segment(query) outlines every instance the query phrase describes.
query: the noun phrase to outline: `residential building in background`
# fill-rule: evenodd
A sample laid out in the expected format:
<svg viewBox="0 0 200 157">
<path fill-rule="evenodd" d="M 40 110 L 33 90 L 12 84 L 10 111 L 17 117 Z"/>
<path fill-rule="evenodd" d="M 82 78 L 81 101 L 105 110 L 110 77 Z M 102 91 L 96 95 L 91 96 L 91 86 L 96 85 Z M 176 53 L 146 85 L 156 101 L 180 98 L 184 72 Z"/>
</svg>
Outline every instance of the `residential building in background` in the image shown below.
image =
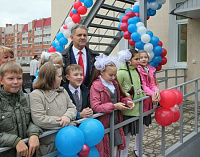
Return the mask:
<svg viewBox="0 0 200 157">
<path fill-rule="evenodd" d="M 27 64 L 32 60 L 34 55 L 36 55 L 41 56 L 39 55 L 43 52 L 41 51 L 47 51 L 51 44 L 51 17 L 49 18 L 45 18 L 38 20 L 32 20 L 34 21 L 27 23 L 29 24 L 16 24 L 14 25 L 10 24 L 6 24 L 6 27 L 0 27 L 0 44 L 11 48 L 15 51 L 16 61 L 22 65 Z"/>
</svg>

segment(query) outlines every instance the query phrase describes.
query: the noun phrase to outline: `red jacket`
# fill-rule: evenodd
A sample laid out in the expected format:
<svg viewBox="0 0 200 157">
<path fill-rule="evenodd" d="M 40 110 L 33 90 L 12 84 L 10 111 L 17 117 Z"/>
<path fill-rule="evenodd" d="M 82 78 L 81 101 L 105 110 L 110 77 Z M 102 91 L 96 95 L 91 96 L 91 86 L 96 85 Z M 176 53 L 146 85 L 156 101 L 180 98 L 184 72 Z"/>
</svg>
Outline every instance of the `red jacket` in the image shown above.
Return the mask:
<svg viewBox="0 0 200 157">
<path fill-rule="evenodd" d="M 90 99 L 91 107 L 95 113 L 108 113 L 108 114 L 102 116 L 98 118 L 104 126 L 105 130 L 107 128 L 109 128 L 110 120 L 110 115 L 109 113 L 112 113 L 115 109 L 114 105 L 111 101 L 110 93 L 109 92 L 105 86 L 102 83 L 100 79 L 98 79 L 94 81 L 90 89 Z M 100 154 L 100 157 L 110 157 L 110 149 L 109 138 L 108 134 L 105 134 L 103 139 L 96 147 L 98 150 Z M 129 98 L 120 96 L 120 92 L 118 83 L 114 79 L 113 83 L 117 91 L 118 95 L 118 102 L 127 103 L 127 101 L 133 101 Z M 125 138 L 122 126 L 120 129 L 119 127 L 119 132 L 120 132 L 123 143 L 123 145 L 118 146 L 119 150 L 123 150 L 125 147 L 126 141 L 125 143 Z M 122 112 L 118 112 L 118 116 L 119 122 L 122 122 L 123 121 L 123 117 L 121 113 Z"/>
</svg>

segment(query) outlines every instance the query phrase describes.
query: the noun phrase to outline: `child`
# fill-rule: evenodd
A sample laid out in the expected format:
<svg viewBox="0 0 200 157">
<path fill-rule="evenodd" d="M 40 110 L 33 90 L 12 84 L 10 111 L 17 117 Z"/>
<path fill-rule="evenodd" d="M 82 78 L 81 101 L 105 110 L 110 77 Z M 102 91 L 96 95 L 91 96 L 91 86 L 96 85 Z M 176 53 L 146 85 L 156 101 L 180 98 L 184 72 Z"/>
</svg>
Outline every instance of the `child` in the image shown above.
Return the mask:
<svg viewBox="0 0 200 157">
<path fill-rule="evenodd" d="M 158 103 L 160 100 L 160 96 L 159 91 L 155 77 L 154 72 L 155 74 L 156 69 L 150 65 L 148 63 L 149 57 L 146 51 L 143 50 L 139 52 L 140 56 L 140 65 L 138 66 L 138 70 L 140 74 L 142 82 L 142 86 L 144 91 L 146 94 L 147 95 L 152 97 L 145 100 L 144 101 L 143 111 L 145 112 L 151 109 L 152 109 L 152 100 L 154 104 L 158 104 Z M 149 116 L 151 117 L 150 114 Z"/>
<path fill-rule="evenodd" d="M 33 86 L 35 90 L 30 94 L 31 106 L 31 110 L 33 122 L 37 125 L 46 130 L 59 129 L 68 125 L 73 120 L 75 120 L 77 113 L 75 105 L 72 102 L 66 90 L 62 87 L 60 87 L 60 85 L 62 78 L 62 66 L 58 64 L 53 64 L 50 62 L 46 62 L 41 68 L 39 72 L 38 78 L 34 84 L 33 82 Z M 39 157 L 45 155 L 56 150 L 55 144 L 54 143 L 56 133 L 41 139 L 41 143 L 40 148 L 35 154 Z"/>
<path fill-rule="evenodd" d="M 1 46 L 0 47 L 0 66 L 4 63 L 8 61 L 15 61 L 14 54 L 13 50 L 7 47 Z"/>
<path fill-rule="evenodd" d="M 118 52 L 119 58 L 119 60 L 125 64 L 125 65 L 119 68 L 117 74 L 118 79 L 119 83 L 125 91 L 129 93 L 133 99 L 134 100 L 141 98 L 145 96 L 145 94 L 141 88 L 141 85 L 140 76 L 137 70 L 137 67 L 139 63 L 140 56 L 138 52 L 134 49 L 130 50 L 126 50 Z M 135 156 L 138 156 L 139 152 L 139 125 L 138 120 L 124 126 L 124 131 L 126 138 L 126 147 L 122 152 L 122 157 L 127 157 L 130 140 L 130 136 L 136 135 L 135 140 Z M 139 116 L 139 103 L 140 102 L 136 103 L 134 109 L 132 110 L 126 111 L 122 111 L 123 115 L 123 119 L 126 120 L 133 117 L 134 116 Z M 143 157 L 145 156 L 143 153 Z M 145 119 L 144 122 L 145 124 Z"/>
<path fill-rule="evenodd" d="M 39 146 L 39 141 L 38 137 L 42 132 L 42 130 L 31 122 L 30 116 L 30 107 L 29 100 L 27 100 L 28 97 L 23 93 L 21 89 L 23 81 L 22 78 L 22 74 L 23 72 L 21 67 L 17 63 L 10 61 L 12 62 L 7 62 L 0 66 L 0 80 L 1 84 L 0 89 L 0 132 L 0 147 L 11 147 L 16 148 L 3 153 L 2 152 L 0 156 L 16 156 L 16 150 L 18 155 L 25 156 L 33 156 L 34 152 Z M 29 147 L 21 140 L 28 137 L 30 138 L 28 143 Z"/>
<path fill-rule="evenodd" d="M 68 66 L 67 67 L 65 71 L 66 75 L 66 79 L 67 79 L 69 83 L 66 83 L 62 85 L 67 91 L 71 99 L 76 106 L 77 108 L 77 116 L 76 118 L 77 120 L 81 118 L 89 118 L 93 116 L 93 112 L 91 108 L 90 109 L 89 94 L 89 89 L 83 84 L 83 70 L 81 66 L 77 64 L 72 64 Z"/>
<path fill-rule="evenodd" d="M 117 66 L 116 58 L 108 56 L 102 55 L 95 58 L 96 59 L 95 64 L 94 64 L 96 68 L 93 76 L 91 89 L 90 90 L 90 98 L 91 106 L 94 112 L 97 113 L 108 113 L 108 114 L 101 116 L 99 119 L 102 123 L 104 125 L 105 129 L 109 127 L 110 121 L 110 117 L 109 113 L 111 113 L 114 111 L 115 124 L 122 122 L 122 118 L 121 111 L 117 111 L 120 110 L 132 110 L 134 106 L 134 104 L 130 98 L 128 98 L 120 87 L 116 78 L 117 70 L 116 64 Z M 114 146 L 115 144 L 115 149 L 114 156 L 117 156 L 118 150 L 121 151 L 120 150 L 124 149 L 125 145 L 125 140 L 123 130 L 124 129 L 120 128 L 115 130 L 114 139 L 115 139 Z M 100 154 L 100 157 L 110 157 L 110 154 L 109 135 L 107 134 L 106 133 L 102 141 L 96 146 Z M 129 107 L 125 107 L 128 103 Z M 115 112 L 115 109 L 119 109 L 117 110 Z"/>
</svg>

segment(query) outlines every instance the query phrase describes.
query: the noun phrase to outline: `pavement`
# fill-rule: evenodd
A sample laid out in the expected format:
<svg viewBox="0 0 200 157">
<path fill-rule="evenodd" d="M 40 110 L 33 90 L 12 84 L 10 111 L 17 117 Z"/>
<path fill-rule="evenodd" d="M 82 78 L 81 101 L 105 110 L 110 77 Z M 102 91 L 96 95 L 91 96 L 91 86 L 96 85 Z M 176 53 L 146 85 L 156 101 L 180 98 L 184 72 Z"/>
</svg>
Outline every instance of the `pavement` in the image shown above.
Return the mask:
<svg viewBox="0 0 200 157">
<path fill-rule="evenodd" d="M 143 150 L 144 154 L 148 157 L 155 157 L 161 154 L 161 129 L 162 129 L 160 125 L 158 124 L 157 123 L 153 117 L 152 122 L 152 124 L 148 127 L 146 129 L 143 140 Z M 194 131 L 194 102 L 192 101 L 187 100 L 183 102 L 183 135 L 184 137 L 188 135 L 190 133 Z M 175 123 L 174 123 L 169 126 L 167 126 L 165 130 L 166 134 L 165 136 L 166 140 L 165 145 L 166 149 L 167 149 L 176 143 L 180 140 L 179 134 L 180 130 L 179 129 L 179 121 Z M 129 152 L 128 157 L 135 157 L 134 152 L 133 154 L 135 143 L 135 139 L 136 138 L 132 137 L 129 149 Z M 200 125 L 200 117 L 198 117 L 199 119 L 198 121 Z"/>
</svg>

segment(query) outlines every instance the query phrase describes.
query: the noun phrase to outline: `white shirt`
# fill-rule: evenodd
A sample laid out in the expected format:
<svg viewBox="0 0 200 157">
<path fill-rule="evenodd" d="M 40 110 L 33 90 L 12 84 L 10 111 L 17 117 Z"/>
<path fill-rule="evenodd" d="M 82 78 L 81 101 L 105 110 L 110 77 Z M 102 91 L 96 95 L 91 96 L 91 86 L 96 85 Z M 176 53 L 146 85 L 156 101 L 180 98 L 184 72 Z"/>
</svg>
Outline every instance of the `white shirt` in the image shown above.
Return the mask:
<svg viewBox="0 0 200 157">
<path fill-rule="evenodd" d="M 76 61 L 77 65 L 78 64 L 79 58 L 79 51 L 82 51 L 82 55 L 84 66 L 84 73 L 86 77 L 87 67 L 87 59 L 85 46 L 82 50 L 78 50 L 78 49 L 74 47 L 74 44 L 72 48 Z"/>
<path fill-rule="evenodd" d="M 107 83 L 101 76 L 102 75 L 99 76 L 102 83 L 105 87 L 109 88 L 109 90 L 113 93 L 114 93 L 115 87 L 111 81 L 111 83 Z"/>
<path fill-rule="evenodd" d="M 77 90 L 78 92 L 78 96 L 80 101 L 80 95 L 81 93 L 80 86 L 76 89 L 74 87 L 69 84 L 69 89 L 73 95 L 74 93 L 75 95 L 75 91 Z"/>
<path fill-rule="evenodd" d="M 37 60 L 35 59 L 31 61 L 30 64 L 30 75 L 33 76 L 34 76 L 36 72 L 39 67 L 39 64 Z"/>
</svg>

